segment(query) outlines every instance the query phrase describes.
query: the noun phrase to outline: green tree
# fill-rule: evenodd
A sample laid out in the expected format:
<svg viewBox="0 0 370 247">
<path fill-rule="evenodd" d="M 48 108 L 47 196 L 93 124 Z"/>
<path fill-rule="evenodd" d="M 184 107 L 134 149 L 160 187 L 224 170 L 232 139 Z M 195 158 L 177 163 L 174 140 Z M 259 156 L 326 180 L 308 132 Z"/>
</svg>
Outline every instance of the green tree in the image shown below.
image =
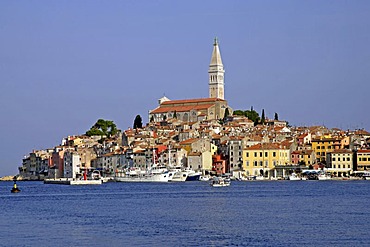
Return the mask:
<svg viewBox="0 0 370 247">
<path fill-rule="evenodd" d="M 275 112 L 274 120 L 278 121 L 279 120 L 278 115 L 279 114 Z"/>
<path fill-rule="evenodd" d="M 226 108 L 224 114 L 224 118 L 222 119 L 226 120 L 226 118 L 230 115 L 229 108 Z"/>
<path fill-rule="evenodd" d="M 262 109 L 261 122 L 261 124 L 265 124 L 265 114 L 264 109 Z"/>
<path fill-rule="evenodd" d="M 254 122 L 255 125 L 258 124 L 258 123 L 260 119 L 259 115 L 254 109 L 253 111 L 253 107 L 251 107 L 251 110 L 244 110 L 246 111 L 241 110 L 237 110 L 233 111 L 233 115 L 245 116 L 246 117 L 250 120 Z"/>
<path fill-rule="evenodd" d="M 175 109 L 174 114 L 174 118 L 177 119 L 177 113 Z"/>
<path fill-rule="evenodd" d="M 154 122 L 154 116 L 152 115 L 150 119 L 150 122 Z"/>
<path fill-rule="evenodd" d="M 260 119 L 259 114 L 254 110 L 249 110 L 245 111 L 245 116 L 249 119 L 254 122 L 255 125 L 257 125 Z"/>
<path fill-rule="evenodd" d="M 93 136 L 98 135 L 104 137 L 102 136 L 110 137 L 114 135 L 118 132 L 117 128 L 113 121 L 101 119 L 99 119 L 86 133 L 87 136 Z"/>
<path fill-rule="evenodd" d="M 233 113 L 233 115 L 244 116 L 245 116 L 245 111 L 241 110 L 235 110 Z"/>
<path fill-rule="evenodd" d="M 140 115 L 137 115 L 135 118 L 133 127 L 134 129 L 141 128 L 142 128 L 142 119 Z"/>
</svg>

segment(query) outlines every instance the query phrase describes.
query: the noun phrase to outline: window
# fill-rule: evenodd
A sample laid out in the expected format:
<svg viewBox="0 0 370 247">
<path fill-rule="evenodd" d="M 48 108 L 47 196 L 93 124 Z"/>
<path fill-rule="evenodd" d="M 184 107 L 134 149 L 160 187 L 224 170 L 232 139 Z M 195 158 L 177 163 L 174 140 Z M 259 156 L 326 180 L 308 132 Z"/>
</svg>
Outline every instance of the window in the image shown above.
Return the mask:
<svg viewBox="0 0 370 247">
<path fill-rule="evenodd" d="M 247 151 L 246 156 L 247 157 L 249 157 L 249 153 Z"/>
<path fill-rule="evenodd" d="M 260 157 L 262 157 L 262 152 L 260 152 Z"/>
<path fill-rule="evenodd" d="M 257 157 L 257 152 L 254 152 L 254 157 Z"/>
<path fill-rule="evenodd" d="M 265 152 L 265 157 L 268 157 L 268 152 Z"/>
<path fill-rule="evenodd" d="M 276 152 L 273 152 L 273 157 L 276 157 Z"/>
<path fill-rule="evenodd" d="M 260 160 L 259 164 L 262 168 L 263 165 L 262 160 L 261 162 Z"/>
</svg>

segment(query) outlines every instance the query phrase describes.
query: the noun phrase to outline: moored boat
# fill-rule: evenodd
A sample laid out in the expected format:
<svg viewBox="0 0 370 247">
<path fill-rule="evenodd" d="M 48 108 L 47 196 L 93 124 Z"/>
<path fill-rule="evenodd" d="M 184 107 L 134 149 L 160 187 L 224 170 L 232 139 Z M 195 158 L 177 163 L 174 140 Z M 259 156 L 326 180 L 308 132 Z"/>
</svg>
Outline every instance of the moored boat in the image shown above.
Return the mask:
<svg viewBox="0 0 370 247">
<path fill-rule="evenodd" d="M 200 179 L 198 180 L 203 181 L 209 181 L 210 179 L 210 177 L 208 176 L 200 176 Z"/>
<path fill-rule="evenodd" d="M 330 174 L 324 173 L 320 173 L 320 175 L 319 173 L 317 177 L 319 181 L 320 180 L 323 181 L 326 180 L 332 180 L 332 176 Z"/>
<path fill-rule="evenodd" d="M 363 175 L 363 178 L 366 180 L 370 180 L 370 171 L 365 171 Z"/>
<path fill-rule="evenodd" d="M 298 181 L 303 179 L 296 174 L 297 173 L 293 173 L 289 176 L 289 180 L 294 181 Z"/>
<path fill-rule="evenodd" d="M 221 178 L 223 177 L 214 177 L 212 180 L 211 186 L 214 187 L 225 187 L 230 186 L 231 183 L 229 179 Z"/>
<path fill-rule="evenodd" d="M 170 178 L 172 175 L 165 166 L 158 166 L 154 165 L 152 169 L 146 170 L 142 170 L 138 168 L 132 168 L 124 173 L 122 176 L 121 172 L 114 177 L 114 181 L 119 182 L 167 182 L 171 179 Z"/>
</svg>

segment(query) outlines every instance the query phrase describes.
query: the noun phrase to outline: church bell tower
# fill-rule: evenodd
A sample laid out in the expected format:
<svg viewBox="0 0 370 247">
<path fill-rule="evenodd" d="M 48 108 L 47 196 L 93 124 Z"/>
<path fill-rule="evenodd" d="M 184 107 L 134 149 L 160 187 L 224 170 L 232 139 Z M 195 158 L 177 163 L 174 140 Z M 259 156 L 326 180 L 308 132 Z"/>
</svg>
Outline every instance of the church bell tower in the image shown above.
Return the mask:
<svg viewBox="0 0 370 247">
<path fill-rule="evenodd" d="M 225 74 L 224 67 L 222 61 L 217 38 L 215 38 L 214 41 L 214 45 L 210 64 L 208 72 L 209 74 L 209 97 L 211 98 L 215 98 L 224 99 L 224 72 Z"/>
</svg>

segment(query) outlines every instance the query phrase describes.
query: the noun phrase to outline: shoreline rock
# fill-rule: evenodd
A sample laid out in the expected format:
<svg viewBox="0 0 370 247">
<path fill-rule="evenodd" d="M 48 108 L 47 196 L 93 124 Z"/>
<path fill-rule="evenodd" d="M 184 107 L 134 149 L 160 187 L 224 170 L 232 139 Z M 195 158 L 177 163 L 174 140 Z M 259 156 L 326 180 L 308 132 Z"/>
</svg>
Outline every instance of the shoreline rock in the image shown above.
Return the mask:
<svg viewBox="0 0 370 247">
<path fill-rule="evenodd" d="M 0 181 L 13 181 L 14 175 L 12 176 L 8 176 L 0 177 Z"/>
</svg>

